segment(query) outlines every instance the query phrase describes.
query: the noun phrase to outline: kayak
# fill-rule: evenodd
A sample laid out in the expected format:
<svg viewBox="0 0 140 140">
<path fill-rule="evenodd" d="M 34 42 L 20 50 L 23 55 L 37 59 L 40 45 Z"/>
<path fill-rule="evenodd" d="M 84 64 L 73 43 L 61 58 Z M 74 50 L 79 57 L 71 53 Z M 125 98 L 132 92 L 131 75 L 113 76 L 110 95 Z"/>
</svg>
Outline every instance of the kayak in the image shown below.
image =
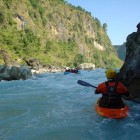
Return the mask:
<svg viewBox="0 0 140 140">
<path fill-rule="evenodd" d="M 119 119 L 124 118 L 128 116 L 128 112 L 129 108 L 125 103 L 125 106 L 122 108 L 107 108 L 99 106 L 99 103 L 100 97 L 97 101 L 95 108 L 96 112 L 100 115 L 105 117 Z"/>
</svg>

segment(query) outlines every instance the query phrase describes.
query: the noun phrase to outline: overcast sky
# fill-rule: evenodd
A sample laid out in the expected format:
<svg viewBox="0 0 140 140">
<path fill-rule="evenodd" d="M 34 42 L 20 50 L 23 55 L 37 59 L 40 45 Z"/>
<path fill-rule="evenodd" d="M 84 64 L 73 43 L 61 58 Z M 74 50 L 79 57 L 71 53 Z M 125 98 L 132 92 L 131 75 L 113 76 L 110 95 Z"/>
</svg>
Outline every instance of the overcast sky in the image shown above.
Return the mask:
<svg viewBox="0 0 140 140">
<path fill-rule="evenodd" d="M 73 4 L 71 5 L 80 6 L 84 9 L 89 12 L 91 12 L 92 16 L 97 18 L 100 20 L 101 24 L 106 23 L 107 23 L 107 33 L 113 45 L 122 45 L 125 41 L 126 43 L 126 37 L 133 32 L 136 32 L 137 29 L 136 26 L 140 21 L 140 0 L 67 0 L 67 2 Z"/>
</svg>

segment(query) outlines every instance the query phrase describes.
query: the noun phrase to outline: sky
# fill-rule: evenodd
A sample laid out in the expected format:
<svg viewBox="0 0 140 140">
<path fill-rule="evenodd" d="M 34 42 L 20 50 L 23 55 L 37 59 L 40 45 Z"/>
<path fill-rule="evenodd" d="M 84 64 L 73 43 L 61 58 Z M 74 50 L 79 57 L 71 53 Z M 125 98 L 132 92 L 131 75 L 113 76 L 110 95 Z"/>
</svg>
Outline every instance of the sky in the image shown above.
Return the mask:
<svg viewBox="0 0 140 140">
<path fill-rule="evenodd" d="M 67 2 L 75 6 L 79 6 L 91 13 L 92 17 L 97 17 L 102 25 L 105 23 L 107 24 L 107 33 L 112 43 L 112 45 L 121 45 L 125 42 L 128 35 L 132 33 L 137 31 L 136 25 L 140 22 L 140 0 L 67 0 Z"/>
</svg>

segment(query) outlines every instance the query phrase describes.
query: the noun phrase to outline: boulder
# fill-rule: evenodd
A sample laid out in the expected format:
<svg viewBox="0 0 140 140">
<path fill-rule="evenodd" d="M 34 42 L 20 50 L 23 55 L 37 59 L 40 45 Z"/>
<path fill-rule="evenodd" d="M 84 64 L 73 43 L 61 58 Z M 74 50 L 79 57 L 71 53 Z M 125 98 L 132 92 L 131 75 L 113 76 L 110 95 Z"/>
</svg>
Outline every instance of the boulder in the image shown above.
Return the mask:
<svg viewBox="0 0 140 140">
<path fill-rule="evenodd" d="M 26 66 L 17 67 L 15 66 L 10 66 L 12 67 L 8 66 L 2 65 L 0 67 L 0 80 L 20 80 L 20 79 L 24 80 L 28 79 L 32 77 L 32 74 L 30 68 Z"/>
<path fill-rule="evenodd" d="M 78 68 L 78 69 L 89 70 L 94 70 L 95 68 L 95 64 L 91 63 L 83 63 L 79 65 Z"/>
<path fill-rule="evenodd" d="M 32 68 L 33 69 L 38 70 L 43 67 L 42 66 L 42 65 L 39 59 L 35 58 L 28 60 L 25 59 L 26 64 Z"/>
</svg>

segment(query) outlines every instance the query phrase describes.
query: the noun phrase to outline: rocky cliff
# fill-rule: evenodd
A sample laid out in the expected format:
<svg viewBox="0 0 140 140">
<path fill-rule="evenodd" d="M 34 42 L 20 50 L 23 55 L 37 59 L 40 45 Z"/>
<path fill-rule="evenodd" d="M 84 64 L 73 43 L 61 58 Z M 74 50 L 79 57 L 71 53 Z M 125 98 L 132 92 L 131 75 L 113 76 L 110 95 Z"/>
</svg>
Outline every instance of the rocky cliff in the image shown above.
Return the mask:
<svg viewBox="0 0 140 140">
<path fill-rule="evenodd" d="M 104 27 L 97 18 L 92 17 L 91 14 L 80 7 L 76 7 L 62 0 L 24 0 L 20 1 L 16 0 L 12 0 L 4 1 L 6 0 L 1 0 L 0 5 L 0 46 L 1 52 L 6 52 L 1 55 L 0 60 L 0 64 L 14 65 L 14 63 L 25 64 L 27 60 L 32 59 L 39 59 L 43 66 L 44 65 L 49 64 L 63 66 L 63 65 L 70 66 L 76 66 L 81 63 L 87 62 L 94 63 L 98 67 L 119 67 L 122 65 L 122 61 L 118 59 L 116 51 L 113 47 Z"/>
<path fill-rule="evenodd" d="M 132 99 L 140 102 L 140 22 L 137 26 L 137 32 L 134 32 L 127 36 L 126 47 L 126 56 L 125 61 L 120 71 L 119 78 L 128 88 L 131 94 L 132 95 L 137 98 L 134 99 Z"/>
</svg>

